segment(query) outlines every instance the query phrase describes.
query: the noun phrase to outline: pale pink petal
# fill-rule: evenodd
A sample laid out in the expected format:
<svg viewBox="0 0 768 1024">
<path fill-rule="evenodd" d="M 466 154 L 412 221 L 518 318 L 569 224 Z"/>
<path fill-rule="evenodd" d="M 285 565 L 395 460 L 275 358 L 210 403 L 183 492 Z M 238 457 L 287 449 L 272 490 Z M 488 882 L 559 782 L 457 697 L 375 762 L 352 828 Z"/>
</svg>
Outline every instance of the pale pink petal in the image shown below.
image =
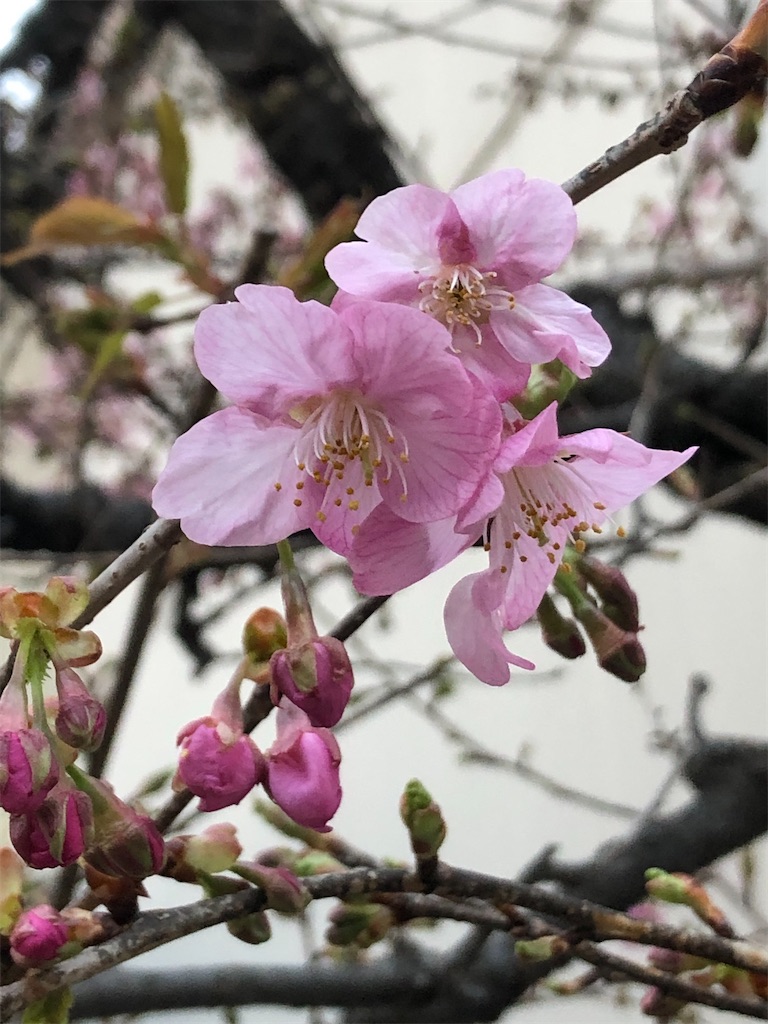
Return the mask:
<svg viewBox="0 0 768 1024">
<path fill-rule="evenodd" d="M 386 249 L 374 242 L 346 242 L 338 245 L 326 255 L 325 265 L 330 278 L 342 289 L 354 296 L 413 305 L 417 306 L 421 298 L 419 285 L 425 278 L 409 257 Z M 339 309 L 339 303 L 334 299 L 333 308 Z"/>
<path fill-rule="evenodd" d="M 555 352 L 535 361 L 542 362 L 557 357 L 580 378 L 589 376 L 591 367 L 599 366 L 610 353 L 611 343 L 603 328 L 597 323 L 588 307 L 576 302 L 563 292 L 542 284 L 535 284 L 519 291 L 515 294 L 516 303 L 508 318 L 514 318 L 519 333 L 525 328 L 531 331 L 536 341 L 542 345 L 542 352 Z"/>
<path fill-rule="evenodd" d="M 570 199 L 557 184 L 539 179 L 527 179 L 517 169 L 506 169 L 487 174 L 454 190 L 451 195 L 463 219 L 469 227 L 471 237 L 478 252 L 479 269 L 492 269 L 498 273 L 497 283 L 511 291 L 541 280 L 557 269 L 571 250 L 576 235 L 576 216 Z"/>
<path fill-rule="evenodd" d="M 562 560 L 562 555 L 568 539 L 568 526 L 562 524 L 547 531 L 549 543 L 545 549 L 540 546 L 537 539 L 530 537 L 518 528 L 519 537 L 508 550 L 504 543 L 511 535 L 512 526 L 506 526 L 503 512 L 495 521 L 491 529 L 490 573 L 496 574 L 503 582 L 505 589 L 501 606 L 503 626 L 511 630 L 517 629 L 534 615 Z M 551 561 L 547 554 L 552 551 L 552 543 L 560 543 L 560 548 L 556 558 Z M 501 573 L 502 564 L 506 571 Z"/>
<path fill-rule="evenodd" d="M 195 329 L 195 356 L 202 373 L 230 400 L 268 417 L 284 415 L 304 398 L 325 393 L 332 387 L 351 383 L 352 376 L 350 335 L 335 313 L 317 302 L 299 303 L 289 289 L 274 286 L 244 285 L 235 290 L 239 302 L 210 306 L 201 313 Z"/>
<path fill-rule="evenodd" d="M 396 420 L 401 410 L 406 410 L 409 416 L 426 417 L 438 412 L 459 412 L 471 400 L 472 388 L 467 374 L 458 359 L 449 351 L 450 337 L 445 327 L 417 310 L 393 304 L 362 301 L 345 305 L 339 315 L 354 337 L 353 355 L 358 386 L 391 420 Z"/>
<path fill-rule="evenodd" d="M 578 456 L 559 467 L 569 478 L 569 485 L 574 489 L 574 501 L 580 498 L 580 503 L 572 506 L 582 514 L 587 521 L 601 523 L 607 514 L 624 507 L 687 461 L 697 450 L 695 446 L 681 452 L 650 449 L 619 433 L 605 430 L 595 430 L 561 439 L 563 450 Z M 611 441 L 610 453 L 605 454 L 605 443 Z M 605 511 L 595 508 L 595 503 L 605 505 Z"/>
<path fill-rule="evenodd" d="M 369 242 L 374 242 L 386 250 L 406 256 L 414 268 L 418 269 L 437 260 L 437 239 L 439 227 L 452 201 L 444 192 L 419 184 L 414 184 L 396 189 L 372 201 L 361 216 L 355 231 L 358 237 Z"/>
<path fill-rule="evenodd" d="M 254 545 L 271 544 L 310 524 L 315 513 L 308 502 L 297 508 L 293 503 L 295 492 L 293 486 L 297 473 L 293 452 L 297 431 L 289 426 L 275 425 L 245 410 L 231 407 L 212 414 L 174 442 L 168 461 L 153 491 L 153 507 L 160 516 L 171 519 L 179 518 L 184 532 L 191 540 L 210 545 Z"/>
<path fill-rule="evenodd" d="M 476 335 L 472 329 L 459 325 L 453 331 L 452 345 L 466 369 L 478 377 L 497 400 L 502 401 L 515 397 L 523 391 L 530 376 L 531 364 L 514 358 L 498 339 L 490 323 L 480 326 L 482 341 L 478 345 Z"/>
<path fill-rule="evenodd" d="M 557 423 L 557 402 L 552 402 L 537 416 L 518 430 L 504 438 L 494 466 L 496 472 L 502 474 L 517 466 L 538 466 L 551 462 L 554 457 L 565 450 L 558 434 Z"/>
<path fill-rule="evenodd" d="M 336 488 L 332 485 L 326 488 L 321 485 L 320 504 L 315 520 L 310 524 L 314 533 L 324 545 L 338 554 L 347 557 L 360 530 L 373 510 L 381 505 L 382 498 L 379 487 L 375 479 L 366 487 L 360 462 L 356 461 L 348 465 L 342 482 Z M 352 494 L 347 493 L 348 488 L 354 489 Z"/>
<path fill-rule="evenodd" d="M 403 469 L 407 490 L 406 501 L 396 480 L 381 489 L 383 499 L 396 515 L 414 522 L 432 522 L 455 514 L 474 497 L 478 485 L 485 477 L 495 458 L 500 441 L 501 415 L 498 403 L 475 378 L 471 378 L 473 389 L 472 399 L 465 405 L 465 415 L 460 419 L 456 416 L 437 416 L 419 421 L 414 416 L 407 424 L 401 419 L 409 447 L 408 460 Z"/>
<path fill-rule="evenodd" d="M 445 565 L 474 542 L 475 536 L 455 533 L 455 517 L 428 524 L 409 523 L 396 516 L 385 505 L 380 505 L 363 524 L 349 554 L 355 588 L 362 594 L 380 595 L 394 593 L 424 578 Z"/>
<path fill-rule="evenodd" d="M 497 473 L 491 470 L 485 478 L 481 479 L 473 495 L 460 511 L 456 521 L 456 530 L 461 533 L 470 534 L 475 538 L 481 536 L 485 522 L 490 518 L 494 516 L 503 502 L 505 494 L 503 485 Z"/>
<path fill-rule="evenodd" d="M 489 581 L 488 571 L 467 576 L 458 582 L 451 591 L 445 605 L 444 618 L 447 637 L 455 655 L 478 679 L 490 685 L 499 686 L 508 682 L 510 677 L 510 665 L 526 669 L 536 668 L 533 663 L 510 652 L 501 640 L 502 626 L 498 587 Z"/>
</svg>

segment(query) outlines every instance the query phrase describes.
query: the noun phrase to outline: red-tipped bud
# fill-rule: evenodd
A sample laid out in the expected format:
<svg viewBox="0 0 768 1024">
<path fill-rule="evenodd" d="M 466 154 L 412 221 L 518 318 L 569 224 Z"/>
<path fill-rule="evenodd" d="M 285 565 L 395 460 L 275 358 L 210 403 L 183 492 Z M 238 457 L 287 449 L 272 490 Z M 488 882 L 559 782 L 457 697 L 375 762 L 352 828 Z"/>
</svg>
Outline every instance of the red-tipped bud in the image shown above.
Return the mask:
<svg viewBox="0 0 768 1024">
<path fill-rule="evenodd" d="M 54 959 L 69 939 L 69 930 L 63 918 L 54 908 L 48 905 L 42 905 L 21 913 L 10 935 L 11 956 L 16 963 L 25 966 L 37 965 Z"/>
<path fill-rule="evenodd" d="M 268 867 L 255 861 L 238 867 L 238 874 L 261 887 L 267 895 L 267 907 L 280 913 L 291 916 L 301 913 L 311 900 L 309 894 L 294 874 L 285 867 Z"/>
<path fill-rule="evenodd" d="M 306 713 L 312 725 L 328 728 L 338 723 L 346 707 L 354 682 L 352 668 L 343 643 L 331 637 L 319 637 L 298 646 L 293 646 L 275 653 L 270 662 L 273 690 L 273 701 L 278 704 L 281 694 Z"/>
<path fill-rule="evenodd" d="M 88 796 L 63 781 L 51 791 L 41 806 L 30 814 L 12 816 L 10 820 L 10 836 L 14 847 L 29 866 L 38 869 L 69 865 L 79 858 L 92 838 L 93 830 L 92 824 L 93 818 L 91 803 Z"/>
<path fill-rule="evenodd" d="M 183 881 L 195 881 L 198 871 L 210 874 L 228 870 L 233 866 L 242 852 L 242 847 L 237 838 L 235 825 L 227 823 L 218 823 L 208 827 L 200 835 L 187 835 L 175 836 L 166 842 L 168 858 L 164 873 Z"/>
<path fill-rule="evenodd" d="M 622 629 L 586 600 L 576 611 L 577 617 L 587 633 L 601 667 L 621 680 L 628 682 L 635 682 L 644 674 L 646 667 L 646 660 L 643 648 L 635 634 Z"/>
<path fill-rule="evenodd" d="M 265 785 L 271 797 L 291 819 L 301 825 L 320 832 L 329 831 L 328 821 L 338 809 L 341 799 L 339 772 L 341 754 L 335 739 L 327 729 L 313 729 L 305 713 L 283 699 L 277 714 L 277 739 L 267 753 L 267 780 Z"/>
<path fill-rule="evenodd" d="M 58 737 L 71 747 L 87 751 L 95 750 L 101 744 L 106 724 L 106 716 L 104 706 L 92 696 L 78 674 L 72 669 L 62 663 L 56 666 L 56 683 L 58 695 L 58 708 L 55 719 L 55 730 Z"/>
<path fill-rule="evenodd" d="M 92 801 L 94 817 L 94 838 L 83 856 L 87 863 L 104 875 L 139 880 L 158 873 L 162 869 L 165 857 L 163 838 L 150 818 L 139 813 L 119 799 L 107 783 L 78 773 L 78 786 L 87 792 Z"/>
<path fill-rule="evenodd" d="M 542 631 L 542 637 L 546 645 L 564 658 L 571 660 L 582 656 L 586 651 L 586 645 L 576 622 L 572 619 L 563 617 L 555 603 L 548 594 L 545 594 L 538 608 L 537 615 Z"/>
<path fill-rule="evenodd" d="M 275 652 L 285 647 L 287 643 L 287 628 L 284 618 L 275 610 L 268 608 L 261 608 L 254 612 L 245 623 L 242 640 L 244 650 L 250 661 L 256 664 L 267 663 Z"/>
<path fill-rule="evenodd" d="M 184 786 L 201 799 L 199 806 L 202 811 L 212 811 L 239 803 L 264 777 L 266 769 L 264 757 L 250 737 L 229 727 L 225 722 L 209 717 L 191 723 L 182 729 L 177 740 L 180 746 L 178 772 L 173 785 L 178 789 Z"/>
</svg>

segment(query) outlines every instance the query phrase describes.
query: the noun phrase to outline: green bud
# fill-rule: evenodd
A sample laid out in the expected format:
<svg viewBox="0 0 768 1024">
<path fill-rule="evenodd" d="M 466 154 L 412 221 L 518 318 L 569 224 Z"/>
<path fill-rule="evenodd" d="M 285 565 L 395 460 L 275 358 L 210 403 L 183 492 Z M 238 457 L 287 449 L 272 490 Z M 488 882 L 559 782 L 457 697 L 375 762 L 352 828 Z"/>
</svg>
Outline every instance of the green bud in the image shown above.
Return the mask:
<svg viewBox="0 0 768 1024">
<path fill-rule="evenodd" d="M 536 962 L 548 960 L 554 957 L 562 955 L 568 952 L 570 947 L 567 941 L 559 935 L 549 935 L 530 940 L 523 940 L 515 942 L 515 951 L 518 956 L 523 959 Z"/>
<path fill-rule="evenodd" d="M 227 930 L 236 938 L 249 944 L 257 945 L 268 941 L 271 937 L 271 927 L 267 916 L 264 912 L 260 911 L 232 921 L 227 922 Z"/>
<path fill-rule="evenodd" d="M 419 861 L 427 860 L 437 857 L 440 848 L 445 839 L 447 830 L 439 805 L 433 802 L 432 797 L 419 780 L 413 779 L 406 786 L 400 802 L 400 810 L 401 818 L 408 829 L 414 854 Z"/>
<path fill-rule="evenodd" d="M 582 656 L 586 651 L 586 645 L 576 622 L 572 619 L 566 619 L 560 612 L 550 596 L 545 594 L 538 608 L 537 617 L 542 629 L 542 637 L 546 645 L 564 658 L 571 660 Z"/>
<path fill-rule="evenodd" d="M 329 943 L 339 946 L 355 945 L 361 948 L 366 948 L 386 937 L 394 922 L 394 916 L 389 908 L 378 904 L 341 904 L 332 911 L 329 917 L 330 925 L 326 932 L 326 938 Z"/>
</svg>

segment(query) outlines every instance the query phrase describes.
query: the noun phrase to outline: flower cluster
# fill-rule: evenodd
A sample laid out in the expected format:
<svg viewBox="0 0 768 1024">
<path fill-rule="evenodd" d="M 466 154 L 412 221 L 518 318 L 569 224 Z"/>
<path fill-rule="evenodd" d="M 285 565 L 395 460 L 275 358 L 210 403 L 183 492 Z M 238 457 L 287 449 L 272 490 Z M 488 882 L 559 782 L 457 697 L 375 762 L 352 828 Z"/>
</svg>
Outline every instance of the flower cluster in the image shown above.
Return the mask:
<svg viewBox="0 0 768 1024">
<path fill-rule="evenodd" d="M 418 184 L 398 189 L 370 203 L 355 230 L 362 241 L 343 243 L 327 254 L 326 267 L 340 289 L 330 309 L 313 302 L 301 303 L 285 288 L 245 285 L 236 290 L 237 302 L 205 309 L 196 326 L 195 353 L 200 369 L 233 404 L 202 421 L 176 442 L 152 496 L 159 515 L 180 519 L 187 536 L 206 544 L 268 544 L 309 527 L 323 544 L 348 558 L 361 594 L 390 594 L 426 576 L 483 538 L 490 566 L 459 581 L 447 600 L 445 617 L 448 639 L 458 658 L 479 678 L 495 686 L 509 680 L 509 666 L 533 667 L 504 646 L 502 632 L 517 628 L 537 611 L 570 543 L 582 550 L 586 533 L 599 532 L 608 517 L 682 464 L 692 454 L 652 450 L 614 431 L 601 429 L 560 437 L 554 401 L 526 420 L 520 410 L 533 365 L 558 361 L 577 377 L 586 377 L 610 352 L 610 342 L 587 308 L 541 281 L 561 265 L 575 240 L 576 222 L 571 200 L 558 186 L 511 169 L 490 173 L 447 194 Z M 284 660 L 275 666 L 275 682 L 291 700 L 307 707 L 282 681 Z M 301 657 L 309 663 L 316 656 L 308 647 Z"/>
<path fill-rule="evenodd" d="M 342 798 L 339 780 L 340 750 L 328 727 L 336 724 L 343 714 L 353 686 L 352 668 L 343 645 L 335 638 L 318 636 L 304 585 L 293 564 L 289 551 L 282 551 L 285 559 L 282 586 L 287 620 L 268 609 L 261 609 L 248 618 L 243 637 L 245 658 L 222 693 L 215 699 L 210 715 L 187 724 L 177 736 L 181 754 L 173 788 L 187 788 L 200 798 L 199 809 L 208 812 L 238 803 L 261 782 L 274 801 L 297 823 L 317 831 L 325 831 Z M 244 719 L 239 690 L 244 676 L 269 684 L 271 699 L 278 708 L 276 740 L 264 755 L 244 730 Z"/>
<path fill-rule="evenodd" d="M 6 588 L 0 592 L 0 634 L 17 642 L 12 674 L 0 700 L 0 807 L 10 814 L 9 830 L 13 846 L 26 864 L 37 869 L 69 865 L 81 857 L 107 875 L 140 879 L 158 871 L 163 862 L 163 840 L 150 821 L 119 800 L 107 785 L 89 777 L 74 764 L 79 751 L 92 751 L 100 745 L 105 731 L 105 711 L 75 670 L 98 660 L 102 646 L 96 634 L 71 627 L 88 602 L 88 587 L 68 577 L 53 577 L 42 594 Z M 51 703 L 44 698 L 44 679 L 50 665 L 54 667 L 57 698 Z M 34 931 L 45 932 L 40 918 L 34 918 Z"/>
</svg>

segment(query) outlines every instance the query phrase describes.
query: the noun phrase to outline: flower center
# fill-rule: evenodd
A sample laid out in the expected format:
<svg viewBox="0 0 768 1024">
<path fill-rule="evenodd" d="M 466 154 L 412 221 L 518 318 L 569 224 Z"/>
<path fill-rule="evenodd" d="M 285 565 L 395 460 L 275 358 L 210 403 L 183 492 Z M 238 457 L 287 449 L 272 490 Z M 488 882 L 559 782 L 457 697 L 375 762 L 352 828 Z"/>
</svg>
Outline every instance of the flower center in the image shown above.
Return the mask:
<svg viewBox="0 0 768 1024">
<path fill-rule="evenodd" d="M 408 443 L 403 435 L 398 438 L 387 416 L 373 403 L 367 402 L 359 392 L 339 390 L 327 396 L 312 398 L 291 410 L 291 416 L 301 427 L 295 448 L 295 459 L 300 475 L 295 487 L 300 492 L 304 487 L 304 476 L 308 475 L 334 493 L 333 504 L 338 507 L 345 503 L 350 510 L 357 511 L 360 503 L 353 484 L 362 482 L 368 488 L 375 482 L 386 485 L 396 476 L 402 487 L 401 501 L 407 501 L 407 483 L 403 467 L 409 460 Z M 295 497 L 294 505 L 302 505 L 302 497 Z M 326 518 L 325 513 L 317 512 L 321 521 Z M 282 484 L 275 483 L 276 490 L 282 490 Z"/>
<path fill-rule="evenodd" d="M 502 478 L 507 498 L 493 523 L 493 544 L 503 544 L 504 550 L 501 556 L 499 568 L 501 573 L 509 572 L 509 559 L 518 557 L 522 563 L 528 561 L 529 556 L 518 551 L 518 542 L 523 534 L 536 541 L 549 562 L 554 565 L 563 557 L 563 545 L 570 539 L 578 551 L 583 551 L 586 545 L 580 534 L 590 530 L 598 534 L 602 532 L 599 522 L 587 522 L 573 505 L 583 508 L 590 506 L 596 510 L 596 519 L 603 520 L 606 505 L 596 500 L 593 489 L 581 476 L 573 463 L 578 463 L 578 458 L 563 454 L 544 466 L 512 469 Z M 490 535 L 485 543 L 486 551 L 491 549 Z"/>
<path fill-rule="evenodd" d="M 468 263 L 452 266 L 442 266 L 437 275 L 422 282 L 418 288 L 424 295 L 418 307 L 444 324 L 453 332 L 457 326 L 469 327 L 474 332 L 477 346 L 481 344 L 482 336 L 479 325 L 487 323 L 491 311 L 495 309 L 514 309 L 515 299 L 512 294 L 492 284 L 497 275 L 494 271 L 482 273 Z"/>
</svg>

